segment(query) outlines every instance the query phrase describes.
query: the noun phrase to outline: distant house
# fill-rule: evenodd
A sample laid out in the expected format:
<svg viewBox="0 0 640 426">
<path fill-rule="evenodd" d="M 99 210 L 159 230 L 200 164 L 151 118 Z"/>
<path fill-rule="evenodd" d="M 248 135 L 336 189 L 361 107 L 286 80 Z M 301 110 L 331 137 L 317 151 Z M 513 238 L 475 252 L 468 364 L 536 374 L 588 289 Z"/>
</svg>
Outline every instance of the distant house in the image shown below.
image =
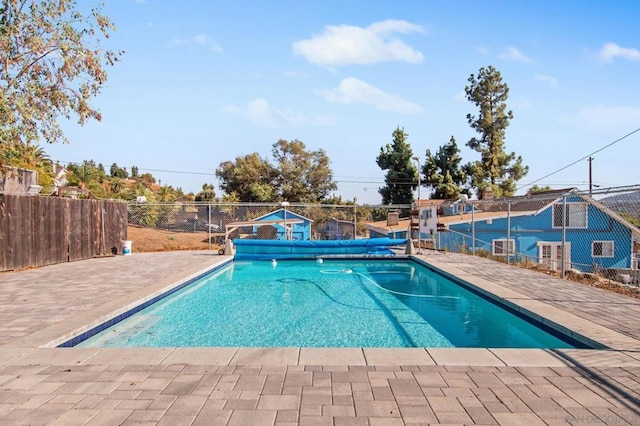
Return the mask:
<svg viewBox="0 0 640 426">
<path fill-rule="evenodd" d="M 353 221 L 340 220 L 335 218 L 330 218 L 319 230 L 322 239 L 327 240 L 354 239 L 355 232 L 354 231 L 354 225 Z"/>
<path fill-rule="evenodd" d="M 234 222 L 226 224 L 225 231 L 227 238 L 239 237 L 243 235 L 245 238 L 266 239 L 295 240 L 311 240 L 311 227 L 313 220 L 297 214 L 283 208 L 271 212 L 250 221 Z M 246 230 L 251 233 L 248 236 Z"/>
<path fill-rule="evenodd" d="M 393 215 L 390 219 L 367 223 L 365 225 L 368 231 L 370 238 L 377 238 L 388 237 L 394 239 L 401 238 L 399 239 L 409 238 L 410 218 L 399 219 L 397 216 Z"/>
<path fill-rule="evenodd" d="M 421 240 L 432 240 L 437 231 L 438 220 L 438 216 L 443 214 L 443 211 L 456 212 L 451 214 L 457 214 L 458 211 L 464 211 L 457 208 L 454 209 L 448 206 L 455 204 L 449 200 L 417 200 L 412 207 L 412 211 L 417 213 L 417 217 L 412 218 L 415 223 L 416 219 L 418 223 L 417 225 L 418 235 L 413 235 L 412 238 L 418 238 Z"/>
<path fill-rule="evenodd" d="M 455 251 L 485 250 L 495 256 L 527 258 L 537 263 L 545 264 L 553 269 L 561 269 L 563 256 L 562 249 L 564 244 L 564 267 L 590 272 L 597 268 L 630 269 L 634 267 L 634 243 L 640 242 L 640 230 L 613 211 L 590 197 L 570 191 L 550 191 L 547 198 L 523 196 L 487 203 L 473 203 L 478 207 L 470 213 L 438 217 L 440 247 Z"/>
<path fill-rule="evenodd" d="M 34 170 L 27 169 L 8 166 L 2 166 L 0 169 L 0 193 L 7 194 L 21 195 L 28 194 L 38 193 L 41 188 L 38 184 L 37 172 Z"/>
</svg>

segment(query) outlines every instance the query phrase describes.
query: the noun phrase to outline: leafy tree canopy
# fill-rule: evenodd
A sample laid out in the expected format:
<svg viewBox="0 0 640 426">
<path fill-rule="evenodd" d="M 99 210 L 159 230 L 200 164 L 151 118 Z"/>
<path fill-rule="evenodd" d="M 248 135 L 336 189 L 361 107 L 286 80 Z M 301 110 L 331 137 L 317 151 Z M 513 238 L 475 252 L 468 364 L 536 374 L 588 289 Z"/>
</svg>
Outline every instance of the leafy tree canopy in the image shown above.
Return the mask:
<svg viewBox="0 0 640 426">
<path fill-rule="evenodd" d="M 531 195 L 534 194 L 549 191 L 552 189 L 550 186 L 539 187 L 538 185 L 534 185 L 528 190 L 527 194 Z"/>
<path fill-rule="evenodd" d="M 110 168 L 110 176 L 112 177 L 116 177 L 124 179 L 126 179 L 129 177 L 126 168 L 122 168 L 118 167 L 117 163 L 113 163 Z"/>
<path fill-rule="evenodd" d="M 207 201 L 211 201 L 215 200 L 215 189 L 214 185 L 209 183 L 209 184 L 205 183 L 202 187 L 202 191 L 195 195 L 195 201 L 202 202 Z"/>
<path fill-rule="evenodd" d="M 308 151 L 304 143 L 298 140 L 290 141 L 282 139 L 272 145 L 272 153 L 273 163 L 256 153 L 241 156 L 236 158 L 235 162 L 225 161 L 216 169 L 216 175 L 220 181 L 220 188 L 225 194 L 224 199 L 230 201 L 257 202 L 274 202 L 281 201 L 315 203 L 324 201 L 337 186 L 333 180 L 333 173 L 329 166 L 330 162 L 324 150 Z"/>
<path fill-rule="evenodd" d="M 273 185 L 275 178 L 276 171 L 267 159 L 262 158 L 257 152 L 243 156 L 236 157 L 235 162 L 229 161 L 222 162 L 216 170 L 216 175 L 220 181 L 219 187 L 227 196 L 224 200 L 233 201 L 262 202 L 273 201 L 276 197 L 275 189 Z"/>
<path fill-rule="evenodd" d="M 272 155 L 276 165 L 276 184 L 279 190 L 279 197 L 281 201 L 289 201 L 311 203 L 316 203 L 327 199 L 337 186 L 333 179 L 333 172 L 330 167 L 330 161 L 325 151 L 321 149 L 314 151 L 307 151 L 304 143 L 298 140 L 290 141 L 281 139 L 272 146 Z"/>
<path fill-rule="evenodd" d="M 59 118 L 69 119 L 74 115 L 80 125 L 89 119 L 101 120 L 101 114 L 89 104 L 90 99 L 98 94 L 107 78 L 105 67 L 114 64 L 122 53 L 104 49 L 99 43 L 115 29 L 109 18 L 103 14 L 99 8 L 94 8 L 86 16 L 78 10 L 74 0 L 0 0 L 0 142 L 4 144 L 24 144 L 39 140 L 51 143 L 66 140 L 58 122 Z"/>
</svg>

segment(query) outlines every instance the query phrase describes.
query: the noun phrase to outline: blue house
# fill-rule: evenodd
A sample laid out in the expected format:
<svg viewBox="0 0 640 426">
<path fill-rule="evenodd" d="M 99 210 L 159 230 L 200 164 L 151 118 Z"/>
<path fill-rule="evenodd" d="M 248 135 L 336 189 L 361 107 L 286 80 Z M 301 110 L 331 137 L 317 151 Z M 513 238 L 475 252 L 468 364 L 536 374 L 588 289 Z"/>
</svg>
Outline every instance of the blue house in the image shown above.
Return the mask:
<svg viewBox="0 0 640 426">
<path fill-rule="evenodd" d="M 450 216 L 439 217 L 439 247 L 452 251 L 474 251 L 483 250 L 495 256 L 513 259 L 528 259 L 557 270 L 561 269 L 564 249 L 564 268 L 592 272 L 597 268 L 614 269 L 634 269 L 634 243 L 640 241 L 640 230 L 616 213 L 588 196 L 564 189 L 562 193 L 551 191 L 546 198 L 529 196 L 475 203 L 477 208 L 468 213 Z"/>
<path fill-rule="evenodd" d="M 303 241 L 311 239 L 311 228 L 313 220 L 294 213 L 286 209 L 282 208 L 256 218 L 252 221 L 253 233 L 259 239 L 299 240 Z"/>
</svg>

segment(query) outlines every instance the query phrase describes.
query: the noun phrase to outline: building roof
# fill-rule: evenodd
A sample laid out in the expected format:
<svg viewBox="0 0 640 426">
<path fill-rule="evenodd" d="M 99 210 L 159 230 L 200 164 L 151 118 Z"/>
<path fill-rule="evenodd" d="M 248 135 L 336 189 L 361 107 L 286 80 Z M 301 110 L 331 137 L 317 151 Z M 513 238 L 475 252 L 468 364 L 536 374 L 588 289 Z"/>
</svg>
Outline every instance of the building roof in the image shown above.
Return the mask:
<svg viewBox="0 0 640 426">
<path fill-rule="evenodd" d="M 367 223 L 365 225 L 369 230 L 374 231 L 380 234 L 388 235 L 390 233 L 404 232 L 408 230 L 410 222 L 410 219 L 406 218 L 407 219 L 400 219 L 396 225 L 388 226 L 386 220 L 379 221 Z"/>
<path fill-rule="evenodd" d="M 289 217 L 294 216 L 305 220 L 306 221 L 313 222 L 313 220 L 311 219 L 295 213 L 288 209 L 280 208 L 275 210 L 274 210 L 261 216 L 254 218 L 253 221 L 263 221 L 263 219 L 272 215 L 280 211 L 286 212 L 286 216 Z M 284 213 L 283 216 L 284 218 Z"/>
<path fill-rule="evenodd" d="M 473 221 L 504 218 L 510 215 L 511 217 L 522 216 L 535 215 L 548 208 L 566 195 L 571 195 L 582 198 L 586 202 L 592 205 L 632 231 L 635 238 L 640 238 L 640 229 L 614 211 L 585 194 L 577 192 L 575 188 L 570 188 L 566 189 L 554 190 L 541 192 L 531 195 L 519 196 L 502 199 L 473 201 L 472 204 L 477 208 L 474 212 L 444 216 L 438 216 L 438 224 L 450 225 L 463 223 L 467 223 Z"/>
</svg>

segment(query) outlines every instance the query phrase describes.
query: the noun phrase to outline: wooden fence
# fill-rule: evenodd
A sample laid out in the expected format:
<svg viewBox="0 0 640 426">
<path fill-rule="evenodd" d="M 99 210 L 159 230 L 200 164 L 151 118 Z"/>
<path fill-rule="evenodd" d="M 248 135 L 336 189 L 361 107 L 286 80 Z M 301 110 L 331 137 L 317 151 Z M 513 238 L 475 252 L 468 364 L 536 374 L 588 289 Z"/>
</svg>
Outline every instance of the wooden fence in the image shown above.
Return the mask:
<svg viewBox="0 0 640 426">
<path fill-rule="evenodd" d="M 127 237 L 127 206 L 126 202 L 37 196 L 11 195 L 0 195 L 0 271 L 7 271 L 73 261 L 122 253 L 123 243 Z"/>
</svg>

